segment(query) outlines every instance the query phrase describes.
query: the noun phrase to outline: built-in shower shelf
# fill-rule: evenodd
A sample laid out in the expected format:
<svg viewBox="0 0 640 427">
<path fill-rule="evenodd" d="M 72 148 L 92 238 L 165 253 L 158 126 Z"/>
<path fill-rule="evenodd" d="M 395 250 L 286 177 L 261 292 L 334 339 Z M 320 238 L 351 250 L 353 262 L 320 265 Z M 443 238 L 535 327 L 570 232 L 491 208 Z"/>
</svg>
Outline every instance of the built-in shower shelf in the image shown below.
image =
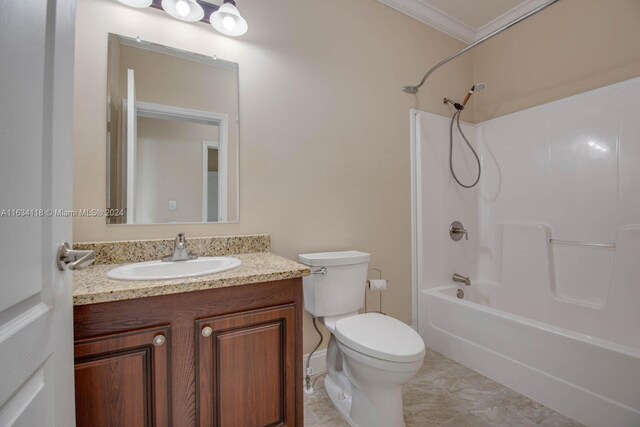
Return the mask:
<svg viewBox="0 0 640 427">
<path fill-rule="evenodd" d="M 553 244 L 564 245 L 580 246 L 589 247 L 608 248 L 615 249 L 615 243 L 594 243 L 577 241 L 561 240 L 549 238 L 549 243 Z"/>
</svg>

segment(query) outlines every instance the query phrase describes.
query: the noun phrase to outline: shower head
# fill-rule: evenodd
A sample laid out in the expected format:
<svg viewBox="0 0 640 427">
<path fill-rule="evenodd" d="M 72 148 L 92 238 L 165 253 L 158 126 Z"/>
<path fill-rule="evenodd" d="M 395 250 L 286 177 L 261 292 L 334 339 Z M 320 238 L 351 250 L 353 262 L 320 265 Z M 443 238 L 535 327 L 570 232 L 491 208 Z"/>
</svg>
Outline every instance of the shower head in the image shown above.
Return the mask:
<svg viewBox="0 0 640 427">
<path fill-rule="evenodd" d="M 417 94 L 418 90 L 418 87 L 416 86 L 404 86 L 403 89 L 404 92 L 411 94 Z"/>
<path fill-rule="evenodd" d="M 462 107 L 466 106 L 466 104 L 470 98 L 472 94 L 477 93 L 478 93 L 484 90 L 486 86 L 484 83 L 480 82 L 473 85 L 466 95 L 462 103 Z"/>
<path fill-rule="evenodd" d="M 478 93 L 483 91 L 486 87 L 485 83 L 479 82 L 480 83 L 476 83 L 470 90 L 470 93 Z"/>
</svg>

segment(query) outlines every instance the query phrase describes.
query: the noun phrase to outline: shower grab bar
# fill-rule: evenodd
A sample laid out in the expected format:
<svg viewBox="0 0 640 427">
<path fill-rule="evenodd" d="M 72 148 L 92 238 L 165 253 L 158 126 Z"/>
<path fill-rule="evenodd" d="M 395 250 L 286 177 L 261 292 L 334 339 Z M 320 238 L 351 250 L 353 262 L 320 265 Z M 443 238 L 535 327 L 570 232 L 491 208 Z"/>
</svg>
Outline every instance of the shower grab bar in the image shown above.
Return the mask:
<svg viewBox="0 0 640 427">
<path fill-rule="evenodd" d="M 561 240 L 549 238 L 549 243 L 554 244 L 567 245 L 580 246 L 593 247 L 606 248 L 610 248 L 615 249 L 615 243 L 590 243 L 577 241 Z"/>
</svg>

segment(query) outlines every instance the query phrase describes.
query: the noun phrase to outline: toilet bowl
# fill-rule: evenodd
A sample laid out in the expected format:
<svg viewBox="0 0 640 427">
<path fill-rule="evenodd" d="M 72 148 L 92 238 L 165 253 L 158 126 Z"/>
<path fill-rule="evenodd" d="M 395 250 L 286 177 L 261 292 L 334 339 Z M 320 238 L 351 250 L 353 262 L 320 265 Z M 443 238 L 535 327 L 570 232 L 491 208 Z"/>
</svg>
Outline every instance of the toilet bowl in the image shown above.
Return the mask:
<svg viewBox="0 0 640 427">
<path fill-rule="evenodd" d="M 400 427 L 404 425 L 403 417 L 402 386 L 417 374 L 423 363 L 425 347 L 421 337 L 409 326 L 393 318 L 376 313 L 367 313 L 342 318 L 336 322 L 324 322 L 332 333 L 329 352 L 337 352 L 332 361 L 329 357 L 328 375 L 325 380 L 325 387 L 332 402 L 351 426 L 360 427 Z"/>
<path fill-rule="evenodd" d="M 400 427 L 404 426 L 402 395 L 402 386 L 414 376 L 422 366 L 425 354 L 425 345 L 419 334 L 409 326 L 394 318 L 378 313 L 357 314 L 364 304 L 366 276 L 369 254 L 355 251 L 347 251 L 299 255 L 299 260 L 310 267 L 312 274 L 303 280 L 305 308 L 311 315 L 320 319 L 322 323 L 331 333 L 327 353 L 327 375 L 325 379 L 325 389 L 331 401 L 345 420 L 353 427 Z"/>
</svg>

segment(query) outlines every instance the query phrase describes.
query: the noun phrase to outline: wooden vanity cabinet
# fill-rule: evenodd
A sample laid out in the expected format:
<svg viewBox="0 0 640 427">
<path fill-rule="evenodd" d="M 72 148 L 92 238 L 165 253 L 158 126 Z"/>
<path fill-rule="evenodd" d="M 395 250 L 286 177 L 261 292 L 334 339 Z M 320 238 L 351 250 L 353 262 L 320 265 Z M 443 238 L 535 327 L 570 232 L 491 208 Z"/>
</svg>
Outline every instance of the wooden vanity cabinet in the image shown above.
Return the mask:
<svg viewBox="0 0 640 427">
<path fill-rule="evenodd" d="M 303 426 L 302 387 L 302 289 L 301 278 L 278 281 L 80 306 L 74 306 L 76 394 L 76 419 L 78 427 L 138 427 L 147 426 L 224 427 Z"/>
<path fill-rule="evenodd" d="M 77 340 L 74 347 L 75 359 L 75 370 L 76 420 L 78 426 L 106 427 L 115 426 L 169 426 L 169 335 L 169 326 L 127 332 L 122 332 L 96 338 Z"/>
<path fill-rule="evenodd" d="M 200 425 L 223 426 L 275 426 L 294 425 L 291 421 L 295 419 L 295 388 L 286 386 L 295 383 L 295 330 L 290 326 L 295 324 L 295 305 L 284 305 L 249 312 L 198 320 L 196 324 L 199 331 L 197 350 L 197 383 Z"/>
</svg>

